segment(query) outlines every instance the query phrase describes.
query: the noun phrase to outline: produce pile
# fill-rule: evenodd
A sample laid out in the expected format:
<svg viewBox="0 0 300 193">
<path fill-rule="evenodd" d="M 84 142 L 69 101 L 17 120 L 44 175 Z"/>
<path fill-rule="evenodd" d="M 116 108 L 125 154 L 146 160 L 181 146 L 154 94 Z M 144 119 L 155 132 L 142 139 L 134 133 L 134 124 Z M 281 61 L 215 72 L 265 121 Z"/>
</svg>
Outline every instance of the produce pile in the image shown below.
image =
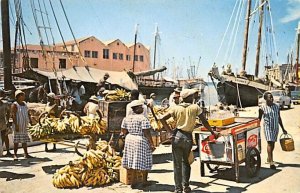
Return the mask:
<svg viewBox="0 0 300 193">
<path fill-rule="evenodd" d="M 123 89 L 118 89 L 118 88 L 112 91 L 109 91 L 107 95 L 105 96 L 105 100 L 108 101 L 128 101 L 130 98 L 130 92 L 127 92 Z"/>
<path fill-rule="evenodd" d="M 148 117 L 151 125 L 152 127 L 155 131 L 159 131 L 163 129 L 163 125 L 162 124 L 159 120 L 157 122 L 155 119 L 152 113 L 148 113 Z M 164 107 L 155 106 L 153 109 L 153 111 L 155 115 L 157 118 L 163 115 L 168 112 L 169 108 L 162 108 Z M 172 117 L 167 120 L 167 124 L 172 128 L 170 129 L 174 129 L 176 126 L 176 122 Z"/>
<path fill-rule="evenodd" d="M 73 162 L 72 161 L 67 165 L 56 171 L 52 179 L 53 185 L 58 188 L 78 188 L 84 186 L 99 186 L 113 182 L 118 181 L 119 178 L 117 170 L 121 167 L 121 158 L 115 154 L 110 146 L 107 142 L 100 139 L 97 143 L 97 150 L 90 150 L 84 153 L 84 156 L 77 160 Z"/>
<path fill-rule="evenodd" d="M 44 118 L 40 120 L 40 122 L 29 128 L 29 132 L 34 139 L 41 139 L 46 137 L 52 134 L 80 134 L 84 135 L 89 134 L 102 134 L 106 132 L 107 128 L 107 122 L 104 120 L 99 121 L 99 118 L 82 117 L 78 118 L 77 116 L 71 114 L 69 117 L 64 117 L 63 119 L 57 118 Z"/>
</svg>

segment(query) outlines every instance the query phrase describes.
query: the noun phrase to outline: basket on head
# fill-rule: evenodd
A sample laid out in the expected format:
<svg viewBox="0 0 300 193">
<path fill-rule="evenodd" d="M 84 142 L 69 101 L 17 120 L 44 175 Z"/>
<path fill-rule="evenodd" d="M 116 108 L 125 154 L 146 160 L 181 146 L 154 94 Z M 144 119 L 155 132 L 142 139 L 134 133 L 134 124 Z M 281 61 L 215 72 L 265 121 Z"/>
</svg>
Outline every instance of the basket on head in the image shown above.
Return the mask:
<svg viewBox="0 0 300 193">
<path fill-rule="evenodd" d="M 293 151 L 295 149 L 294 146 L 294 141 L 291 135 L 289 134 L 282 134 L 280 137 L 280 144 L 283 151 Z"/>
</svg>

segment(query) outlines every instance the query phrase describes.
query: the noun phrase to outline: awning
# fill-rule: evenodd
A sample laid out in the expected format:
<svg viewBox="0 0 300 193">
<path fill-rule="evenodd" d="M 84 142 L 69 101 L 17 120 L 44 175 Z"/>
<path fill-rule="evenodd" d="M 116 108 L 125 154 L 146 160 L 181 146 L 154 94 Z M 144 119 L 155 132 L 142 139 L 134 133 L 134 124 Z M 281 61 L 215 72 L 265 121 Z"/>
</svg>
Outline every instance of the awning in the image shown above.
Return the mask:
<svg viewBox="0 0 300 193">
<path fill-rule="evenodd" d="M 89 67 L 74 67 L 69 69 L 56 71 L 57 72 L 49 72 L 36 69 L 27 70 L 27 71 L 21 73 L 15 74 L 12 75 L 15 76 L 44 82 L 49 80 L 47 79 L 55 79 L 62 80 L 63 78 L 66 80 L 73 80 L 92 83 L 98 83 L 100 79 L 102 79 L 105 73 L 107 73 L 111 76 L 106 81 L 112 84 L 118 85 L 129 90 L 135 89 L 139 88 L 137 86 L 125 71 L 120 72 L 114 71 L 101 70 Z"/>
</svg>

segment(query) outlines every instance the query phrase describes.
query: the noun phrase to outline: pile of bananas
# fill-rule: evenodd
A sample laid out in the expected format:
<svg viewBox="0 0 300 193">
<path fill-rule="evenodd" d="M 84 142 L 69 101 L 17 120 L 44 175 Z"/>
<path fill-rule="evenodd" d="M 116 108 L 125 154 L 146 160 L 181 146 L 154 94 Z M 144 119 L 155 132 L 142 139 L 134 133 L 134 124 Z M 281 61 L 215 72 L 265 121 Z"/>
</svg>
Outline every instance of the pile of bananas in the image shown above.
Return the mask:
<svg viewBox="0 0 300 193">
<path fill-rule="evenodd" d="M 111 91 L 105 96 L 105 100 L 108 101 L 128 101 L 130 97 L 130 93 L 125 91 L 124 89 L 117 89 L 119 88 L 115 89 L 114 91 Z"/>
<path fill-rule="evenodd" d="M 106 132 L 107 128 L 107 123 L 104 119 L 99 122 L 99 118 L 81 117 L 81 119 L 74 115 L 70 115 L 70 117 L 64 117 L 63 119 L 55 118 L 44 118 L 40 121 L 41 123 L 42 124 L 37 123 L 36 125 L 29 127 L 29 132 L 34 139 L 40 139 L 48 136 L 52 134 L 67 134 L 65 133 L 72 134 L 70 133 L 80 134 L 84 135 L 93 133 L 94 134 L 103 134 Z M 80 119 L 82 124 L 80 126 Z"/>
<path fill-rule="evenodd" d="M 98 117 L 94 118 L 89 117 L 87 116 L 83 116 L 85 117 L 81 117 L 82 124 L 78 130 L 79 130 L 79 133 L 83 135 L 92 133 L 95 134 L 104 134 L 106 132 L 107 128 L 107 122 L 105 120 L 101 119 L 100 123 Z"/>
<path fill-rule="evenodd" d="M 157 131 L 160 131 L 163 127 L 162 123 L 158 120 L 159 121 L 156 121 L 152 113 L 149 113 L 148 116 L 150 123 L 153 129 Z M 156 105 L 153 109 L 153 111 L 156 117 L 159 117 L 165 114 L 170 109 L 168 108 L 164 108 L 157 106 Z M 176 126 L 176 121 L 171 117 L 167 120 L 167 124 L 172 128 L 175 128 Z"/>
<path fill-rule="evenodd" d="M 117 156 L 112 150 L 112 149 L 107 142 L 100 139 L 97 143 L 97 150 L 90 150 L 84 153 L 83 157 L 82 157 L 74 162 L 70 162 L 69 164 L 58 170 L 57 170 L 52 179 L 53 185 L 58 188 L 78 188 L 82 186 L 98 186 L 110 183 L 118 180 L 118 172 L 115 170 L 120 167 L 121 163 L 121 157 Z"/>
<path fill-rule="evenodd" d="M 85 170 L 85 168 L 83 164 L 77 163 L 79 164 L 73 164 L 71 161 L 69 164 L 58 170 L 57 170 L 52 179 L 52 182 L 55 187 L 60 188 L 78 188 L 83 185 L 82 180 L 81 181 L 82 174 Z"/>
</svg>

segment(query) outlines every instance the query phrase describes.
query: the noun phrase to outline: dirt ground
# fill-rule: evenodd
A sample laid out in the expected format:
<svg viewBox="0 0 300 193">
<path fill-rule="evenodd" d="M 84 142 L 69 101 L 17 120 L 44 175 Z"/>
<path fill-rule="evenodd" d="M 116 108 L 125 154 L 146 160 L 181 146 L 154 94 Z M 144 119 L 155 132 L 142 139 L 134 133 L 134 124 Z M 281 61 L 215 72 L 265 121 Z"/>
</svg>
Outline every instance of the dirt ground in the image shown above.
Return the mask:
<svg viewBox="0 0 300 193">
<path fill-rule="evenodd" d="M 12 158 L 0 157 L 0 193 L 50 193 L 55 192 L 59 193 L 94 192 L 115 193 L 130 192 L 170 192 L 174 191 L 173 171 L 173 165 L 170 145 L 160 145 L 155 151 L 153 157 L 154 166 L 152 170 L 149 174 L 148 180 L 152 182 L 150 186 L 140 189 L 131 189 L 129 185 L 124 185 L 120 183 L 111 184 L 103 187 L 71 189 L 56 189 L 50 181 L 55 170 L 65 165 L 71 160 L 78 158 L 74 151 L 73 147 L 57 144 L 57 152 L 44 152 L 44 144 L 29 147 L 29 151 L 34 158 L 26 160 L 21 158 L 19 161 L 13 161 Z M 237 193 L 241 192 L 280 193 L 284 192 L 289 193 L 300 193 L 300 187 L 299 185 L 300 177 L 300 105 L 296 106 L 292 106 L 292 109 L 286 109 L 281 111 L 282 118 L 287 131 L 293 136 L 295 143 L 295 151 L 291 152 L 286 152 L 282 151 L 279 143 L 276 143 L 274 155 L 274 159 L 277 163 L 277 170 L 270 169 L 268 164 L 265 163 L 266 159 L 266 144 L 262 131 L 262 149 L 261 158 L 262 162 L 260 172 L 256 177 L 252 178 L 247 177 L 244 164 L 240 165 L 240 183 L 235 183 L 234 171 L 230 168 L 221 167 L 219 172 L 210 173 L 206 168 L 206 176 L 200 177 L 200 167 L 199 154 L 195 153 L 196 160 L 192 165 L 191 184 L 192 192 L 200 193 L 204 192 L 230 192 Z M 254 117 L 258 117 L 258 107 L 252 107 L 240 112 L 240 116 Z M 18 153 L 20 157 L 24 156 L 21 148 Z"/>
</svg>

